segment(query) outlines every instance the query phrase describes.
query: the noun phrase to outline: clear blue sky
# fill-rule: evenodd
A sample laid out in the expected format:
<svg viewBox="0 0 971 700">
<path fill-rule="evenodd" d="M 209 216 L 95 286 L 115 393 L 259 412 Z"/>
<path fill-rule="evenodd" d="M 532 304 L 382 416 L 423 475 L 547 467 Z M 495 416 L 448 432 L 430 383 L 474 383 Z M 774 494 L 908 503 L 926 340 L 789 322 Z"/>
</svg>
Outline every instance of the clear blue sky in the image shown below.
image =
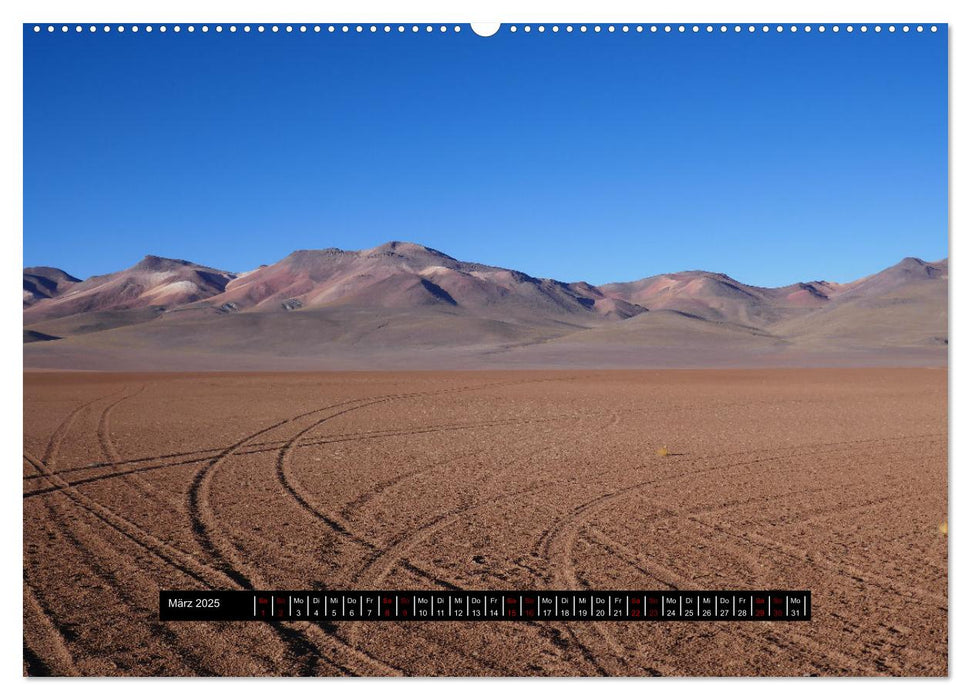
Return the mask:
<svg viewBox="0 0 971 700">
<path fill-rule="evenodd" d="M 24 28 L 24 265 L 56 265 L 79 277 L 125 268 L 149 253 L 240 271 L 278 260 L 296 248 L 367 248 L 392 239 L 423 243 L 458 258 L 510 267 L 538 276 L 602 283 L 685 269 L 719 270 L 750 284 L 773 285 L 820 278 L 843 282 L 875 271 L 909 255 L 935 260 L 947 255 L 947 32 L 789 33 L 507 33 L 482 39 L 465 27 L 459 34 L 201 33 L 36 33 Z"/>
</svg>

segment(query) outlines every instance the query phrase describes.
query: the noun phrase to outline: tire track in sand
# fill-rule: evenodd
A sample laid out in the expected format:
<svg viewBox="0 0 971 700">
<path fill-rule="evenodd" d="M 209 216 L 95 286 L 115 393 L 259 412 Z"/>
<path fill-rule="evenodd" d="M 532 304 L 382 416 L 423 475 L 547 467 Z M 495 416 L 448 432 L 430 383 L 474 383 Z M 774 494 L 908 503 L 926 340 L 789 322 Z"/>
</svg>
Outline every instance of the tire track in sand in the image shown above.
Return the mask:
<svg viewBox="0 0 971 700">
<path fill-rule="evenodd" d="M 99 635 L 110 617 L 119 622 L 135 619 L 145 621 L 150 635 L 149 639 L 140 639 L 134 635 L 125 636 L 124 644 L 155 644 L 162 639 L 166 644 L 152 652 L 156 659 L 162 661 L 178 675 L 219 675 L 194 651 L 192 643 L 186 644 L 166 625 L 156 619 L 157 614 L 153 603 L 146 606 L 145 601 L 138 598 L 137 592 L 148 590 L 155 582 L 146 572 L 134 565 L 123 556 L 120 549 L 92 527 L 86 511 L 59 512 L 62 505 L 74 505 L 64 498 L 43 503 L 48 512 L 47 519 L 60 532 L 60 537 L 76 557 L 72 564 L 70 574 L 73 580 L 95 580 L 101 583 L 94 587 L 112 591 L 109 596 L 99 593 L 115 607 L 104 605 L 98 607 L 101 614 L 97 619 L 73 617 L 74 623 L 64 623 L 59 629 L 82 627 L 84 634 Z M 116 646 L 112 651 L 115 657 L 129 655 L 134 651 L 132 647 Z M 79 606 L 73 611 L 76 616 L 91 615 L 86 606 Z M 103 675 L 106 671 L 98 670 L 95 675 Z M 149 582 L 142 581 L 143 576 L 149 578 Z M 104 659 L 114 665 L 114 659 Z M 92 588 L 89 582 L 84 588 Z M 116 610 L 123 606 L 124 612 Z M 92 656 L 101 656 L 96 652 Z"/>
<path fill-rule="evenodd" d="M 142 385 L 136 391 L 128 393 L 106 406 L 99 419 L 97 429 L 97 435 L 102 451 L 110 463 L 118 463 L 121 459 L 114 442 L 111 437 L 110 418 L 112 411 L 120 404 L 142 393 L 146 387 Z M 155 486 L 143 478 L 137 473 L 132 473 L 129 481 L 135 484 L 138 491 L 161 505 L 178 513 L 185 513 L 180 501 L 159 491 Z M 166 638 L 173 642 L 178 641 L 167 627 L 161 627 L 160 631 Z M 191 559 L 191 555 L 177 548 L 172 548 Z M 338 664 L 332 664 L 336 670 L 347 671 Z M 281 638 L 284 644 L 293 645 L 290 639 Z M 197 662 L 195 668 L 206 668 Z M 181 644 L 181 648 L 185 649 L 191 645 Z M 206 670 L 204 675 L 211 675 L 212 671 Z M 210 568 L 203 565 L 203 570 Z M 306 653 L 306 649 L 301 650 Z"/>
<path fill-rule="evenodd" d="M 519 385 L 551 380 L 528 380 L 517 382 L 504 382 L 462 387 L 434 392 L 416 392 L 408 394 L 390 395 L 375 397 L 366 403 L 345 409 L 317 420 L 294 435 L 278 449 L 276 464 L 276 474 L 277 480 L 284 492 L 305 512 L 314 519 L 323 523 L 336 534 L 367 551 L 374 552 L 380 550 L 381 546 L 355 530 L 344 513 L 348 512 L 348 504 L 339 512 L 331 512 L 317 504 L 313 495 L 302 486 L 292 473 L 290 465 L 292 453 L 304 436 L 324 423 L 337 417 L 369 406 L 395 400 L 410 398 L 426 398 L 452 393 L 475 391 L 509 385 Z M 379 484 L 377 489 L 384 489 L 429 468 L 423 468 L 388 481 L 388 485 Z M 411 568 L 412 571 L 434 583 L 439 583 L 433 575 L 416 568 Z M 430 468 L 455 461 L 447 460 Z M 362 502 L 360 497 L 351 504 Z"/>
<path fill-rule="evenodd" d="M 111 436 L 111 415 L 116 407 L 144 392 L 146 385 L 141 385 L 138 389 L 119 398 L 105 407 L 100 416 L 96 432 L 100 447 L 109 464 L 114 465 L 123 461 Z M 134 485 L 139 492 L 167 508 L 173 509 L 177 512 L 181 510 L 181 505 L 178 500 L 159 491 L 152 483 L 145 479 L 137 472 L 121 472 L 115 471 L 114 475 Z M 64 471 L 58 471 L 58 476 L 62 475 Z"/>
<path fill-rule="evenodd" d="M 82 512 L 92 515 L 114 530 L 140 546 L 148 552 L 197 581 L 205 588 L 234 588 L 233 581 L 223 573 L 168 545 L 117 513 L 69 485 L 48 469 L 43 461 L 26 452 L 25 457 L 54 484 L 60 487 L 59 491 L 70 499 Z M 298 675 L 309 675 L 316 665 L 316 649 L 289 630 L 271 626 L 272 633 L 278 637 L 297 659 L 303 658 L 308 659 L 298 670 Z M 59 425 L 52 436 L 44 455 L 52 461 L 57 454 L 64 439 L 80 412 L 96 402 L 115 395 L 114 394 L 87 402 L 76 409 Z M 324 660 L 331 664 L 338 672 L 347 675 L 355 675 L 353 671 L 325 657 Z M 214 586 L 207 576 L 218 579 Z"/>
<path fill-rule="evenodd" d="M 392 400 L 428 395 L 430 392 L 412 392 L 349 399 L 298 414 L 273 423 L 245 436 L 220 452 L 216 457 L 206 462 L 194 475 L 188 494 L 188 509 L 193 533 L 200 546 L 218 568 L 222 570 L 239 585 L 247 589 L 254 589 L 252 583 L 243 570 L 247 567 L 238 556 L 238 551 L 231 541 L 219 532 L 218 520 L 210 505 L 212 480 L 216 471 L 242 448 L 257 438 L 279 428 L 307 417 L 329 411 L 335 411 L 298 432 L 296 436 L 286 441 L 281 449 L 287 452 L 291 451 L 299 439 L 310 430 L 336 417 L 364 407 Z M 338 532 L 343 531 L 343 526 L 328 514 L 316 511 L 310 503 L 285 483 L 281 483 L 285 491 L 301 505 Z M 482 386 L 444 390 L 436 393 L 453 393 L 457 391 L 489 388 L 506 383 L 495 383 Z"/>
<path fill-rule="evenodd" d="M 566 519 L 549 531 L 549 536 L 543 549 L 553 575 L 551 584 L 554 589 L 574 590 L 583 588 L 577 578 L 571 554 L 580 530 L 580 520 L 585 513 L 601 509 L 612 501 L 616 495 L 628 491 L 624 490 L 596 497 L 574 509 Z M 633 671 L 645 671 L 651 676 L 677 675 L 677 669 L 654 658 L 651 665 L 640 668 L 634 667 L 627 652 L 617 641 L 604 622 L 594 621 L 589 623 L 597 633 L 608 651 L 607 659 L 601 655 L 599 664 L 605 676 L 631 676 Z M 592 653 L 589 646 L 581 640 L 581 626 L 575 623 L 564 623 L 567 632 L 578 645 Z M 671 570 L 662 570 L 661 575 L 651 574 L 655 579 L 672 578 Z"/>
<path fill-rule="evenodd" d="M 62 475 L 88 471 L 112 469 L 108 472 L 67 480 L 70 485 L 75 486 L 122 478 L 134 474 L 138 475 L 158 470 L 200 464 L 212 459 L 227 448 L 223 447 L 182 454 L 172 454 L 96 463 L 57 470 L 58 475 Z M 301 448 L 345 442 L 373 440 L 391 437 L 405 437 L 443 432 L 470 430 L 507 425 L 521 425 L 535 423 L 549 423 L 577 417 L 573 415 L 540 419 L 516 419 L 438 426 L 424 426 L 420 428 L 340 434 L 317 440 L 303 441 L 296 446 Z M 270 446 L 238 450 L 234 455 L 241 456 L 278 452 L 287 440 L 253 444 Z M 58 491 L 57 487 L 47 486 L 23 492 L 26 499 Z M 35 473 L 23 476 L 23 480 L 29 482 L 46 480 L 45 476 L 36 472 L 31 465 L 27 464 Z M 190 459 L 159 464 L 150 463 L 180 456 L 190 456 Z M 120 470 L 120 466 L 149 462 L 149 465 Z M 362 500 L 369 500 L 368 494 Z M 150 482 L 144 482 L 153 488 Z M 354 507 L 358 504 L 348 504 Z"/>
<path fill-rule="evenodd" d="M 256 571 L 247 572 L 247 566 L 242 561 L 235 546 L 218 531 L 218 519 L 210 505 L 210 492 L 214 471 L 240 448 L 256 437 L 309 416 L 338 407 L 360 402 L 364 399 L 352 399 L 302 413 L 274 423 L 246 436 L 221 452 L 217 457 L 199 470 L 192 482 L 188 496 L 189 512 L 194 535 L 215 566 L 221 570 L 239 586 L 249 591 L 268 587 Z M 326 634 L 321 627 L 311 623 L 279 622 L 273 624 L 277 629 L 286 630 L 294 643 L 303 648 L 308 647 L 315 648 L 331 663 L 339 664 L 345 675 L 401 675 L 401 670 L 346 645 L 333 635 Z M 346 666 L 348 658 L 358 662 L 357 669 Z M 337 662 L 334 656 L 339 656 L 345 661 Z M 312 636 L 317 639 L 313 642 L 308 636 Z"/>
<path fill-rule="evenodd" d="M 394 556 L 387 551 L 387 546 L 378 545 L 362 534 L 358 534 L 345 516 L 349 503 L 340 513 L 329 512 L 316 504 L 312 495 L 302 487 L 292 474 L 290 468 L 290 458 L 294 449 L 304 436 L 325 422 L 345 413 L 400 397 L 381 397 L 371 402 L 343 410 L 338 413 L 324 417 L 307 426 L 292 437 L 278 452 L 276 474 L 282 487 L 304 511 L 330 528 L 334 533 L 371 553 L 371 559 L 364 565 L 364 571 L 387 555 L 392 557 L 390 568 L 399 560 L 405 569 L 447 590 L 459 590 L 456 585 L 442 576 Z M 493 502 L 463 507 L 435 518 L 421 527 L 408 538 L 411 543 L 409 548 L 429 535 L 455 521 L 463 513 L 497 503 Z M 414 470 L 377 487 L 380 492 L 416 474 L 460 460 L 461 456 L 422 469 Z M 489 385 L 445 392 L 421 392 L 408 396 L 423 398 L 456 391 L 468 391 L 495 386 Z M 509 494 L 508 499 L 537 490 L 533 488 L 525 491 Z M 352 585 L 360 580 L 361 571 L 352 580 Z M 393 545 L 407 546 L 396 541 Z M 351 503 L 362 502 L 360 497 Z M 502 670 L 491 666 L 490 670 Z"/>
<path fill-rule="evenodd" d="M 76 504 L 79 509 L 94 516 L 116 531 L 204 586 L 208 586 L 205 576 L 205 565 L 169 545 L 146 531 L 136 524 L 66 483 L 58 483 L 61 479 L 52 473 L 44 474 L 54 483 L 60 486 L 59 492 Z M 32 462 L 37 469 L 44 470 L 43 462 L 29 453 L 25 453 L 25 458 Z"/>
<path fill-rule="evenodd" d="M 301 508 L 315 519 L 323 523 L 338 536 L 359 546 L 372 553 L 372 562 L 378 559 L 381 555 L 383 548 L 355 530 L 342 513 L 329 512 L 316 504 L 312 495 L 302 487 L 292 474 L 290 468 L 291 454 L 303 437 L 327 421 L 352 411 L 393 400 L 401 397 L 383 397 L 367 403 L 349 408 L 317 420 L 294 435 L 279 450 L 276 465 L 276 475 L 278 481 L 284 490 Z M 444 589 L 458 590 L 457 586 L 445 578 L 416 565 L 409 563 L 404 567 L 411 572 Z M 349 636 L 347 644 L 362 653 L 368 653 L 357 644 L 353 636 Z M 435 396 L 445 392 L 422 392 L 409 396 L 409 398 Z M 480 665 L 485 664 L 490 670 L 498 671 L 502 670 L 480 659 Z M 416 470 L 402 477 L 405 478 L 417 472 L 427 470 Z M 441 516 L 436 523 L 446 520 L 446 516 Z M 470 387 L 469 391 L 486 387 Z M 394 479 L 391 483 L 397 483 L 404 479 Z M 431 525 L 420 528 L 426 531 Z M 450 463 L 455 460 L 447 460 L 443 463 Z"/>
<path fill-rule="evenodd" d="M 170 547 L 114 511 L 79 491 L 72 485 L 57 477 L 53 470 L 44 465 L 44 458 L 50 459 L 55 455 L 77 416 L 86 408 L 97 401 L 114 395 L 113 394 L 87 402 L 73 410 L 54 432 L 42 459 L 25 452 L 25 458 L 34 468 L 83 511 L 93 516 L 119 533 L 140 545 L 154 555 L 205 585 L 205 574 L 192 569 L 199 568 L 221 577 L 225 577 L 223 572 L 205 565 L 189 556 L 182 560 L 183 553 Z M 337 669 L 341 672 L 350 675 L 354 672 L 337 664 Z M 233 451 L 222 451 L 221 456 L 225 457 Z M 261 435 L 276 426 L 257 432 Z M 351 403 L 360 399 L 341 403 Z"/>
<path fill-rule="evenodd" d="M 572 552 L 578 538 L 585 531 L 593 531 L 597 540 L 608 552 L 629 564 L 633 564 L 636 569 L 676 589 L 691 586 L 677 572 L 652 562 L 646 562 L 641 555 L 633 556 L 631 552 L 598 529 L 585 525 L 589 518 L 617 502 L 640 494 L 645 489 L 659 482 L 692 476 L 701 472 L 719 471 L 740 466 L 746 466 L 752 462 L 736 462 L 703 470 L 651 480 L 613 491 L 594 498 L 580 505 L 556 526 L 542 534 L 539 549 L 545 549 L 548 557 L 557 561 L 554 571 L 565 572 L 566 587 L 579 585 L 573 565 Z M 869 670 L 862 666 L 859 660 L 820 644 L 814 640 L 791 629 L 786 629 L 786 636 L 801 643 L 810 653 L 800 652 L 812 664 L 814 659 L 827 658 L 838 663 L 837 668 L 863 673 Z M 718 528 L 698 517 L 706 511 L 699 514 L 684 513 L 665 508 L 666 514 L 659 519 L 683 517 L 707 528 L 726 532 L 730 529 Z M 769 641 L 776 640 L 775 645 L 791 649 L 792 645 L 778 643 L 778 638 L 770 636 Z M 751 558 L 751 549 L 736 551 Z M 811 449 L 804 454 L 811 456 L 818 452 Z M 725 508 L 710 508 L 712 513 L 719 512 Z M 603 634 L 609 636 L 609 631 L 602 629 Z M 762 538 L 780 546 L 783 544 Z M 837 567 L 833 573 L 843 573 Z M 756 639 L 762 639 L 766 635 L 757 635 Z M 791 492 L 782 497 L 792 497 Z M 761 498 L 759 502 L 771 499 Z M 745 537 L 735 533 L 735 537 Z M 658 576 L 659 566 L 662 576 Z M 759 463 L 766 460 L 753 460 Z M 882 502 L 889 499 L 876 500 Z M 744 636 L 752 636 L 746 632 Z"/>
<path fill-rule="evenodd" d="M 420 392 L 400 393 L 346 400 L 279 421 L 246 436 L 229 447 L 197 471 L 189 492 L 189 513 L 197 540 L 213 561 L 238 584 L 248 589 L 259 588 L 259 576 L 257 572 L 246 573 L 246 567 L 232 541 L 218 532 L 218 520 L 210 504 L 212 479 L 216 469 L 238 450 L 256 438 L 297 420 L 326 411 L 334 411 L 299 432 L 286 443 L 281 453 L 291 451 L 298 440 L 310 430 L 334 418 L 368 406 L 399 399 L 437 395 L 489 388 L 516 383 L 531 383 L 539 379 L 526 382 L 497 382 L 478 386 L 462 387 L 434 392 Z M 334 652 L 364 659 L 384 675 L 401 674 L 402 670 L 389 665 L 365 652 L 347 645 L 335 635 L 326 633 L 322 627 L 308 623 L 280 623 L 303 635 L 307 633 L 314 635 Z M 335 531 L 350 535 L 346 529 L 330 515 L 316 509 L 294 489 L 284 482 L 284 489 L 305 509 L 313 513 Z"/>
<path fill-rule="evenodd" d="M 392 428 L 374 431 L 342 433 L 326 436 L 319 440 L 307 443 L 307 445 L 329 444 L 333 442 L 352 441 L 383 437 L 401 436 L 513 424 L 522 424 L 558 420 L 554 417 L 542 419 L 497 419 L 479 422 L 437 425 L 398 429 Z M 213 447 L 194 450 L 92 463 L 56 470 L 59 475 L 81 471 L 85 471 L 182 458 L 190 458 L 170 465 L 153 465 L 151 469 L 179 466 L 204 462 L 217 458 L 227 447 Z M 535 383 L 572 381 L 582 377 L 563 377 L 563 378 L 494 382 L 488 384 L 460 387 L 432 392 L 412 392 L 405 394 L 388 394 L 375 397 L 363 397 L 342 402 L 361 401 L 371 398 L 404 398 L 417 396 L 446 394 L 474 390 L 531 384 Z M 250 450 L 237 450 L 235 454 L 244 455 L 278 451 L 286 440 L 249 442 Z M 43 478 L 38 474 L 24 476 L 25 480 Z M 318 412 L 339 404 L 335 404 L 315 410 Z"/>
<path fill-rule="evenodd" d="M 534 553 L 539 553 L 552 564 L 554 575 L 553 585 L 568 588 L 580 588 L 573 562 L 573 549 L 589 518 L 617 502 L 639 495 L 644 490 L 662 482 L 691 477 L 701 474 L 747 466 L 774 460 L 779 458 L 759 458 L 675 474 L 639 482 L 595 497 L 581 504 L 542 533 L 534 548 Z M 614 655 L 615 664 L 609 675 L 625 675 L 630 667 L 626 652 L 615 640 L 605 623 L 595 622 L 593 627 L 607 643 Z M 676 589 L 686 584 L 678 573 L 658 563 L 652 562 L 648 570 L 651 577 Z M 568 625 L 568 631 L 578 643 L 577 630 Z M 664 671 L 669 675 L 678 673 L 676 669 L 669 667 Z M 661 673 L 659 668 L 645 668 L 650 673 Z M 699 460 L 693 460 L 685 464 L 696 464 Z M 619 664 L 620 673 L 615 670 Z M 675 512 L 668 509 L 670 515 Z"/>
<path fill-rule="evenodd" d="M 23 615 L 25 676 L 80 676 L 79 672 L 62 631 L 53 620 L 54 616 L 39 600 L 31 585 L 25 579 L 24 584 L 24 610 Z M 37 636 L 36 640 L 28 639 L 28 636 Z"/>
<path fill-rule="evenodd" d="M 170 459 L 188 458 L 168 464 L 159 464 L 141 468 L 136 467 L 130 471 L 145 471 L 202 463 L 217 457 L 226 447 L 213 447 L 178 453 L 168 453 L 74 466 L 57 470 L 58 475 L 138 464 L 159 462 Z M 327 436 L 319 440 L 306 442 L 302 446 L 322 445 L 345 441 L 353 441 L 384 437 L 405 436 L 427 432 L 470 429 L 508 423 L 516 425 L 533 422 L 545 422 L 552 419 L 513 419 L 501 421 L 422 427 L 411 430 L 403 429 L 399 432 L 393 430 L 345 433 Z M 909 442 L 947 438 L 945 434 L 930 433 L 907 436 L 863 439 L 806 445 L 795 445 L 775 450 L 782 452 L 807 449 L 814 447 L 842 447 L 848 445 L 902 441 Z M 252 449 L 236 451 L 237 456 L 278 451 L 285 441 L 264 441 L 249 443 Z M 686 462 L 692 464 L 711 459 L 753 454 L 750 450 L 737 452 L 702 455 Z M 129 471 L 119 471 L 71 483 L 76 484 L 124 475 Z M 23 476 L 26 481 L 44 479 L 43 475 L 35 473 Z M 616 414 L 609 428 L 616 426 L 619 420 Z"/>
<path fill-rule="evenodd" d="M 36 566 L 31 564 L 29 551 L 25 541 L 24 558 L 24 662 L 26 674 L 61 675 L 80 675 L 67 643 L 63 628 L 56 620 L 51 608 L 31 583 L 32 574 L 36 573 Z M 77 405 L 55 428 L 46 445 L 44 455 L 46 459 L 54 459 L 67 432 L 82 412 L 100 399 L 94 399 Z M 23 460 L 32 467 L 37 474 L 44 476 L 46 471 L 38 464 L 39 460 L 29 456 L 25 447 Z M 55 657 L 47 659 L 42 658 L 37 651 L 41 646 L 52 649 Z M 34 644 L 28 639 L 28 633 L 42 631 L 42 639 Z M 49 504 L 45 504 L 45 510 L 51 520 L 56 520 L 56 514 Z M 24 528 L 27 528 L 27 514 L 24 512 Z"/>
<path fill-rule="evenodd" d="M 812 638 L 789 629 L 784 630 L 784 636 L 790 638 L 787 644 L 782 638 L 753 631 L 746 627 L 731 631 L 734 636 L 746 638 L 760 645 L 768 652 L 775 653 L 781 650 L 794 652 L 804 659 L 808 665 L 818 671 L 830 673 L 841 673 L 862 674 L 865 670 L 857 660 L 828 645 L 822 644 Z M 614 557 L 641 572 L 651 575 L 650 570 L 657 566 L 640 553 L 620 543 L 595 526 L 587 526 L 584 531 L 591 541 L 597 544 Z M 676 584 L 672 590 L 691 589 L 694 584 L 673 570 L 669 570 Z M 824 658 L 837 662 L 835 666 L 826 666 L 819 662 Z M 791 640 L 797 640 L 799 644 L 793 644 Z M 676 676 L 682 672 L 675 671 Z"/>
<path fill-rule="evenodd" d="M 132 599 L 129 587 L 118 580 L 117 571 L 120 567 L 129 566 L 118 553 L 117 548 L 109 544 L 91 529 L 89 534 L 96 539 L 94 549 L 80 541 L 80 532 L 74 532 L 83 524 L 81 519 L 61 515 L 55 503 L 44 503 L 49 521 L 62 532 L 62 536 L 71 547 L 82 556 L 78 563 L 88 568 L 92 574 L 118 593 L 118 597 L 131 608 L 137 609 L 139 603 Z M 169 564 L 174 564 L 166 552 L 160 551 L 159 542 L 145 532 L 83 494 L 70 489 L 63 491 L 69 502 L 84 514 L 91 515 Z M 62 443 L 78 416 L 93 404 L 115 395 L 109 394 L 80 405 L 67 416 L 53 433 L 44 454 L 52 467 L 56 467 L 56 460 Z M 205 668 L 191 652 L 192 645 L 181 644 L 169 628 L 158 622 L 151 622 L 155 634 L 167 641 L 174 648 L 182 648 L 178 658 L 188 657 L 197 664 L 188 668 L 189 672 L 206 673 Z M 27 452 L 24 457 L 34 465 L 38 470 L 56 480 L 56 474 L 41 460 Z M 109 554 L 122 560 L 106 567 L 99 563 L 99 559 Z M 176 563 L 176 567 L 192 577 L 192 572 Z M 140 573 L 139 567 L 135 564 L 134 573 Z M 59 629 L 52 616 L 50 623 Z"/>
<path fill-rule="evenodd" d="M 503 493 L 500 498 L 481 502 L 471 502 L 447 510 L 434 516 L 415 528 L 410 528 L 384 545 L 372 551 L 372 555 L 352 576 L 348 585 L 352 589 L 366 584 L 372 588 L 379 586 L 389 576 L 397 565 L 413 573 L 417 567 L 406 557 L 419 545 L 433 535 L 460 521 L 462 517 L 487 508 L 494 507 L 537 492 L 543 484 L 536 484 L 530 487 L 509 493 Z M 477 454 L 478 450 L 431 466 L 425 469 L 414 470 L 388 482 L 377 485 L 374 491 L 380 493 L 392 485 L 396 485 L 406 479 Z M 446 572 L 441 572 L 439 582 L 442 588 L 449 590 L 460 590 L 461 586 L 448 579 Z M 582 655 L 598 672 L 602 671 L 593 656 L 584 647 L 579 647 Z M 503 674 L 505 670 L 481 658 L 475 658 L 473 662 Z M 548 451 L 548 445 L 544 443 L 538 448 L 517 457 L 523 459 Z M 360 629 L 360 625 L 350 625 L 348 638 L 353 644 L 356 640 L 354 633 Z M 577 420 L 581 416 L 569 416 Z M 360 502 L 358 497 L 352 504 Z M 467 659 L 471 658 L 466 654 L 462 654 Z"/>
</svg>

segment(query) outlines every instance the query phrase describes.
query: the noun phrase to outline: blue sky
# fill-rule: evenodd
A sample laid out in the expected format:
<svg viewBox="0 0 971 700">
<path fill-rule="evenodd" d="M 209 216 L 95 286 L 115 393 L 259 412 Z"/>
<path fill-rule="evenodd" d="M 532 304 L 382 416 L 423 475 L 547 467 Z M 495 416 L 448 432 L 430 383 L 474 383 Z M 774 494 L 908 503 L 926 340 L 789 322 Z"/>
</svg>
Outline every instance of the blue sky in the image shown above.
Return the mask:
<svg viewBox="0 0 971 700">
<path fill-rule="evenodd" d="M 243 272 L 302 248 L 367 248 L 392 239 L 420 242 L 458 258 L 510 267 L 538 276 L 603 283 L 686 269 L 710 269 L 766 287 L 817 278 L 846 282 L 910 256 L 938 259 L 947 255 L 947 32 L 789 33 L 522 33 L 481 38 L 471 33 L 283 33 L 36 33 L 24 27 L 24 265 L 56 265 L 80 277 L 122 269 L 149 252 Z"/>
</svg>

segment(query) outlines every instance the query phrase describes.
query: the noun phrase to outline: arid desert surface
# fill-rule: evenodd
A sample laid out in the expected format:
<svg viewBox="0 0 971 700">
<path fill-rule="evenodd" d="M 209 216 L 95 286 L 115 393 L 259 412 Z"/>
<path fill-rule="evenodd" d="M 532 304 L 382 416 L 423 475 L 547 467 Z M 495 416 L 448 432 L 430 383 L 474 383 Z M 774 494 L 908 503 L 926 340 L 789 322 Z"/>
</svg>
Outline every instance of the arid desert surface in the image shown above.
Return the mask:
<svg viewBox="0 0 971 700">
<path fill-rule="evenodd" d="M 24 673 L 30 675 L 704 675 L 939 676 L 948 673 L 947 508 L 947 370 L 940 367 L 852 369 L 127 374 L 34 372 L 24 374 Z M 801 623 L 160 623 L 158 589 L 249 588 L 315 589 L 810 589 L 814 619 Z"/>
</svg>

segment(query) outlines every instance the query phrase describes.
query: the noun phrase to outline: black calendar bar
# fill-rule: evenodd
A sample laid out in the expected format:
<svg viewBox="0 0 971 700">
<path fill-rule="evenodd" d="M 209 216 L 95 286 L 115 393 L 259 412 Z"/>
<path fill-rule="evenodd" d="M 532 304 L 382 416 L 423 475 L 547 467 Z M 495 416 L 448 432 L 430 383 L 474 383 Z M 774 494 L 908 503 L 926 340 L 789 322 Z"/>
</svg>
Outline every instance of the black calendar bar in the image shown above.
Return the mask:
<svg viewBox="0 0 971 700">
<path fill-rule="evenodd" d="M 318 591 L 159 591 L 159 614 L 162 621 L 388 621 L 395 622 L 466 621 L 575 621 L 584 622 L 615 621 L 684 622 L 807 621 L 811 619 L 811 591 L 737 591 Z"/>
</svg>

